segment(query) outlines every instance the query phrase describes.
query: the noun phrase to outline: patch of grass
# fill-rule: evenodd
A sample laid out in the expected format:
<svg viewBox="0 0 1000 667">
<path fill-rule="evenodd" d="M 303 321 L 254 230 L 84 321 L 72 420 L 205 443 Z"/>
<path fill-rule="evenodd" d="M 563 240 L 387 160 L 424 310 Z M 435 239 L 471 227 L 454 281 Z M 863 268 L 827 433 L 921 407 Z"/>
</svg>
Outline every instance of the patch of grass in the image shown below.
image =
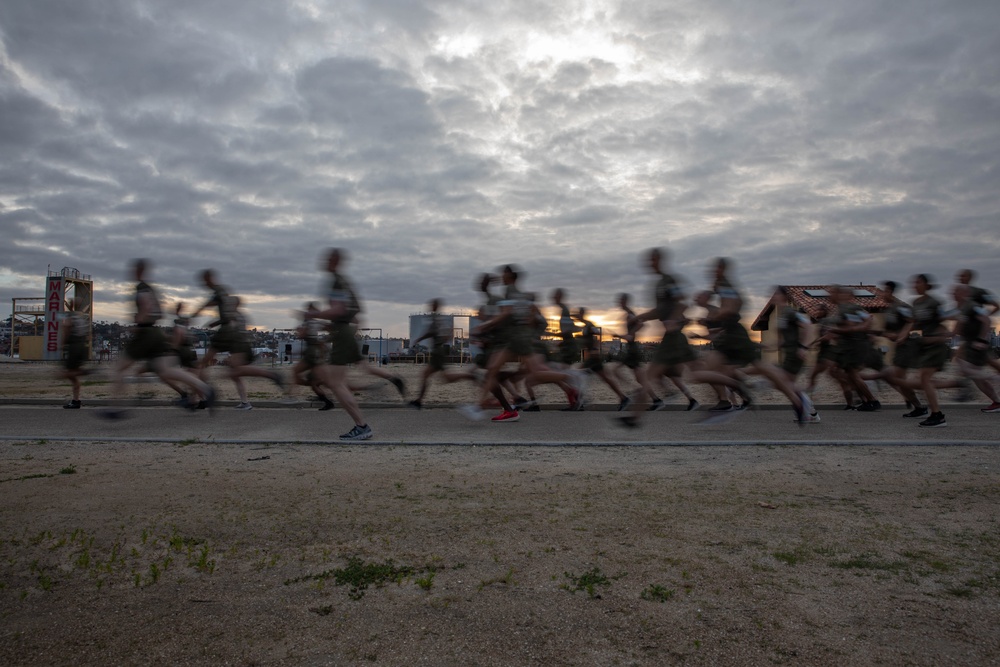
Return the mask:
<svg viewBox="0 0 1000 667">
<path fill-rule="evenodd" d="M 599 567 L 595 567 L 590 570 L 580 575 L 575 575 L 568 572 L 564 572 L 564 577 L 569 580 L 569 583 L 563 583 L 560 587 L 574 594 L 579 591 L 585 591 L 590 598 L 601 598 L 596 589 L 597 586 L 610 586 L 612 579 L 618 579 L 625 576 L 625 572 L 610 578 L 603 573 Z"/>
<path fill-rule="evenodd" d="M 674 596 L 675 592 L 673 589 L 668 589 L 663 586 L 656 584 L 650 584 L 647 588 L 642 591 L 640 595 L 641 599 L 649 601 L 653 601 L 663 603 L 670 599 Z"/>
<path fill-rule="evenodd" d="M 513 585 L 515 582 L 513 576 L 514 572 L 514 568 L 509 568 L 505 575 L 498 577 L 485 580 L 481 580 L 477 590 L 481 591 L 485 588 L 494 584 L 502 584 L 506 586 Z"/>
<path fill-rule="evenodd" d="M 956 597 L 965 598 L 973 597 L 974 593 L 973 589 L 962 586 L 952 586 L 944 589 L 946 593 Z"/>
<path fill-rule="evenodd" d="M 772 554 L 775 559 L 786 564 L 786 565 L 793 566 L 801 563 L 806 560 L 805 556 L 801 551 L 795 550 L 797 551 L 779 551 Z"/>
<path fill-rule="evenodd" d="M 883 571 L 897 573 L 908 569 L 908 565 L 903 561 L 892 561 L 884 560 L 876 554 L 870 553 L 865 553 L 843 560 L 837 560 L 829 562 L 829 566 L 841 569 L 853 569 Z"/>
<path fill-rule="evenodd" d="M 65 467 L 60 470 L 59 473 L 65 475 L 76 474 L 77 471 L 75 465 L 70 465 Z"/>
<path fill-rule="evenodd" d="M 336 586 L 349 586 L 348 596 L 354 600 L 359 600 L 364 597 L 365 593 L 369 586 L 381 587 L 390 582 L 395 582 L 399 585 L 405 578 L 415 575 L 416 571 L 413 567 L 402 565 L 396 565 L 392 559 L 388 559 L 382 563 L 367 563 L 359 557 L 352 556 L 345 567 L 331 569 L 315 574 L 307 575 L 293 579 L 285 580 L 285 585 L 309 581 L 317 581 L 321 582 L 332 579 Z"/>
<path fill-rule="evenodd" d="M 436 573 L 433 571 L 429 571 L 426 576 L 419 578 L 415 579 L 415 583 L 423 590 L 428 591 L 432 588 L 433 584 L 433 580 Z"/>
<path fill-rule="evenodd" d="M 39 473 L 37 474 L 31 474 L 18 477 L 5 479 L 0 481 L 0 483 L 7 482 L 21 481 L 33 479 L 52 477 L 54 475 L 48 474 Z"/>
</svg>

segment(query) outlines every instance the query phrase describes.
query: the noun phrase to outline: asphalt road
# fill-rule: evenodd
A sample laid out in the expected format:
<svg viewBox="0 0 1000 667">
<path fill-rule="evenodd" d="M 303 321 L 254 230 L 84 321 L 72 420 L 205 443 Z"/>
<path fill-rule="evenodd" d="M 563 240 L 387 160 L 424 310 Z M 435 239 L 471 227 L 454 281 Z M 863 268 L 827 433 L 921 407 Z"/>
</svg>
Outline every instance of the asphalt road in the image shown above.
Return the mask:
<svg viewBox="0 0 1000 667">
<path fill-rule="evenodd" d="M 801 427 L 795 423 L 790 409 L 761 409 L 737 413 L 724 423 L 709 425 L 698 423 L 707 412 L 666 411 L 646 414 L 638 429 L 624 429 L 616 420 L 618 413 L 606 410 L 566 413 L 556 410 L 523 414 L 517 423 L 472 422 L 450 408 L 415 410 L 398 407 L 365 408 L 365 416 L 375 432 L 370 444 L 410 445 L 637 446 L 719 445 L 967 445 L 1000 444 L 1000 414 L 982 414 L 977 404 L 946 406 L 947 428 L 919 428 L 915 420 L 902 418 L 903 407 L 888 407 L 877 413 L 860 413 L 833 409 L 821 411 L 821 423 Z M 210 414 L 204 411 L 191 413 L 165 405 L 131 407 L 124 419 L 109 421 L 99 417 L 100 408 L 87 406 L 80 410 L 65 410 L 56 404 L 0 404 L 0 441 L 75 441 L 293 443 L 336 444 L 353 423 L 341 409 L 323 412 L 309 405 L 260 407 L 246 413 L 225 406 Z"/>
</svg>

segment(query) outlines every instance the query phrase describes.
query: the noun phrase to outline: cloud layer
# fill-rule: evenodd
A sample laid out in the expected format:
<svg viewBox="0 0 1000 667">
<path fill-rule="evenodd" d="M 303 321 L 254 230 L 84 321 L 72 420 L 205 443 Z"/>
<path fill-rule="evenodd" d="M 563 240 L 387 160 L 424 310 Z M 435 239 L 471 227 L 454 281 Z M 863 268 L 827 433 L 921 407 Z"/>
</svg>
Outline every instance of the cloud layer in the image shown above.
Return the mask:
<svg viewBox="0 0 1000 667">
<path fill-rule="evenodd" d="M 700 288 L 711 256 L 734 256 L 739 279 L 758 306 L 774 283 L 874 282 L 928 271 L 946 280 L 961 266 L 979 270 L 982 284 L 1000 289 L 998 254 L 1000 123 L 1000 5 L 994 2 L 802 3 L 769 8 L 726 1 L 626 2 L 341 2 L 6 0 L 0 7 L 0 280 L 0 300 L 41 293 L 45 267 L 73 266 L 96 277 L 99 319 L 123 316 L 126 261 L 144 255 L 157 261 L 155 279 L 172 298 L 201 299 L 194 274 L 210 265 L 247 302 L 252 321 L 267 328 L 292 326 L 287 312 L 318 293 L 317 259 L 324 246 L 346 246 L 352 253 L 350 272 L 368 303 L 368 324 L 405 336 L 407 315 L 437 295 L 457 309 L 475 305 L 471 282 L 477 272 L 511 261 L 528 269 L 527 289 L 568 288 L 572 303 L 605 310 L 622 290 L 649 301 L 638 254 L 649 246 L 669 246 L 675 270 Z"/>
</svg>

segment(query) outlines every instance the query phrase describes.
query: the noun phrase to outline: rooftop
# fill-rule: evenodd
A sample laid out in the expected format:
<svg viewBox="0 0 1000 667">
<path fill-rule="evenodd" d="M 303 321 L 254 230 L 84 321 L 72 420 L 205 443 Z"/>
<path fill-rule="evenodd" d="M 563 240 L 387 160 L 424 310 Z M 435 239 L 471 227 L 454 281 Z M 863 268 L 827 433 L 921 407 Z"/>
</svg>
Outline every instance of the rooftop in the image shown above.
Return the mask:
<svg viewBox="0 0 1000 667">
<path fill-rule="evenodd" d="M 818 319 L 821 307 L 833 309 L 833 303 L 830 298 L 827 285 L 807 285 L 803 286 L 783 285 L 788 293 L 791 304 L 814 319 Z M 879 313 L 885 311 L 891 303 L 903 303 L 899 299 L 891 296 L 885 291 L 874 285 L 844 285 L 854 290 L 853 302 L 859 305 L 871 313 Z M 768 329 L 768 322 L 770 315 L 774 308 L 773 295 L 751 325 L 751 329 L 755 331 L 764 331 Z"/>
</svg>

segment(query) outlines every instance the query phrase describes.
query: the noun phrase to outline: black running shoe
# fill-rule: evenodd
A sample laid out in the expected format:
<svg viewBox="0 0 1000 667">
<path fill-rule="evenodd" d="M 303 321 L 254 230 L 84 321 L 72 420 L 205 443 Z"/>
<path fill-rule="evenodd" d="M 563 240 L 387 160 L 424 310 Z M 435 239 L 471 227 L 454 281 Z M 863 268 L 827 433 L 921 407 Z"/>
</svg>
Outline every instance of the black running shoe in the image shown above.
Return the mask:
<svg viewBox="0 0 1000 667">
<path fill-rule="evenodd" d="M 422 408 L 422 402 L 419 400 L 413 400 L 408 403 L 408 405 L 412 408 L 413 408 L 417 410 L 421 410 Z"/>
<path fill-rule="evenodd" d="M 716 405 L 712 407 L 709 411 L 714 412 L 727 412 L 733 410 L 733 406 L 731 402 L 727 400 L 720 400 Z"/>
<path fill-rule="evenodd" d="M 926 416 L 930 413 L 927 408 L 922 406 L 913 408 L 910 412 L 902 414 L 904 418 L 917 418 Z"/>
<path fill-rule="evenodd" d="M 877 402 L 868 402 L 866 401 L 855 408 L 859 412 L 874 412 L 878 410 L 880 406 L 875 403 Z"/>
<path fill-rule="evenodd" d="M 662 399 L 656 398 L 658 399 L 653 400 L 651 404 L 647 410 L 650 411 L 659 411 L 665 409 L 666 405 Z"/>
<path fill-rule="evenodd" d="M 918 423 L 920 427 L 944 427 L 948 425 L 942 412 L 934 412 L 926 419 Z"/>
<path fill-rule="evenodd" d="M 616 422 L 621 426 L 628 429 L 633 429 L 637 428 L 639 424 L 638 420 L 635 416 L 631 415 L 627 415 L 623 416 L 616 417 Z"/>
<path fill-rule="evenodd" d="M 80 400 L 72 400 L 63 406 L 64 409 L 80 409 L 82 404 Z"/>
</svg>

